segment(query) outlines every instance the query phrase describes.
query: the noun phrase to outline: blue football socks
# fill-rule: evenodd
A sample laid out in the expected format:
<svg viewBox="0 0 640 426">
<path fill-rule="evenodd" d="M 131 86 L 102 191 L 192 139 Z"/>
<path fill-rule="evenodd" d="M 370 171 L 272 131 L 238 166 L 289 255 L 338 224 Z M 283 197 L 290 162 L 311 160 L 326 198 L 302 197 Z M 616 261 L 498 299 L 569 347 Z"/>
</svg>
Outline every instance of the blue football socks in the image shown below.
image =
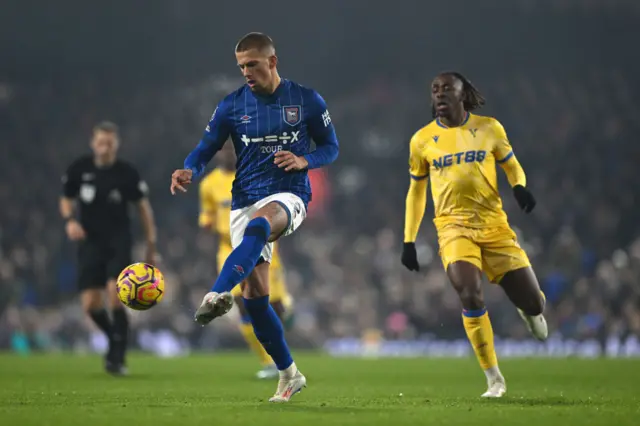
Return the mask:
<svg viewBox="0 0 640 426">
<path fill-rule="evenodd" d="M 269 222 L 264 217 L 258 217 L 250 221 L 246 227 L 242 242 L 231 253 L 226 260 L 211 290 L 218 293 L 229 292 L 238 284 L 247 278 L 256 265 L 260 257 L 262 251 L 268 240 L 271 230 Z"/>
<path fill-rule="evenodd" d="M 256 336 L 273 360 L 279 370 L 285 370 L 294 363 L 284 337 L 284 330 L 281 322 L 275 311 L 269 302 L 269 295 L 253 299 L 243 299 L 246 310 L 250 317 L 254 330 Z"/>
</svg>

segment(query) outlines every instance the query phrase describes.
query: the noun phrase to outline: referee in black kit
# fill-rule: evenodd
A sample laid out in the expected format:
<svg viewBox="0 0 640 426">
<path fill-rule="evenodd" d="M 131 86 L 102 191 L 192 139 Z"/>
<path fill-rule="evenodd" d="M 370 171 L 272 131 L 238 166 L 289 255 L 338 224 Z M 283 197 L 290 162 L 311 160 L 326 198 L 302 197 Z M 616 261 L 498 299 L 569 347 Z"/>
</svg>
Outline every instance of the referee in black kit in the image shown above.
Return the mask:
<svg viewBox="0 0 640 426">
<path fill-rule="evenodd" d="M 117 158 L 119 135 L 117 124 L 109 122 L 102 122 L 94 127 L 91 143 L 93 154 L 80 157 L 70 165 L 63 177 L 63 194 L 60 200 L 60 212 L 65 222 L 66 233 L 69 239 L 78 242 L 79 284 L 83 309 L 108 337 L 109 348 L 105 358 L 105 368 L 109 373 L 117 375 L 126 374 L 125 356 L 128 342 L 128 321 L 127 314 L 116 293 L 116 280 L 121 270 L 131 263 L 132 238 L 128 210 L 129 203 L 133 203 L 138 207 L 146 238 L 146 262 L 154 265 L 155 255 L 156 232 L 151 205 L 147 197 L 148 189 L 146 184 L 132 165 Z M 110 319 L 102 297 L 106 285 L 107 302 L 112 314 Z M 77 219 L 74 213 L 77 208 Z"/>
</svg>

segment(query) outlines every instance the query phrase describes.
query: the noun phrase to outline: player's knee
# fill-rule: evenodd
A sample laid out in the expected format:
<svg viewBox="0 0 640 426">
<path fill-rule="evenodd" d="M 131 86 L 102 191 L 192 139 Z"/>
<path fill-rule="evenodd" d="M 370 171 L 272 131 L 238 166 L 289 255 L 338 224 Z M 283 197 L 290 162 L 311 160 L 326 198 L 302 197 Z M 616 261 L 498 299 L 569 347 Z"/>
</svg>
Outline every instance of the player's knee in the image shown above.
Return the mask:
<svg viewBox="0 0 640 426">
<path fill-rule="evenodd" d="M 458 293 L 462 304 L 465 309 L 475 310 L 484 308 L 484 304 L 483 295 L 481 289 L 481 282 L 469 281 L 468 282 L 462 283 L 458 286 Z"/>
<path fill-rule="evenodd" d="M 255 286 L 249 286 L 251 285 L 247 286 L 243 292 L 243 297 L 246 299 L 253 299 L 262 297 L 267 296 L 269 295 L 268 291 L 261 287 Z"/>
<path fill-rule="evenodd" d="M 107 288 L 106 290 L 108 302 L 109 307 L 113 309 L 122 307 L 122 304 L 118 296 L 116 280 L 114 279 L 110 279 L 107 284 Z"/>
<path fill-rule="evenodd" d="M 103 304 L 102 297 L 100 292 L 95 290 L 87 290 L 82 293 L 81 298 L 83 309 L 87 313 L 98 310 L 103 308 Z"/>
<path fill-rule="evenodd" d="M 248 223 L 244 233 L 245 236 L 257 236 L 266 240 L 270 236 L 271 232 L 271 224 L 267 217 L 259 216 L 255 217 Z"/>
</svg>

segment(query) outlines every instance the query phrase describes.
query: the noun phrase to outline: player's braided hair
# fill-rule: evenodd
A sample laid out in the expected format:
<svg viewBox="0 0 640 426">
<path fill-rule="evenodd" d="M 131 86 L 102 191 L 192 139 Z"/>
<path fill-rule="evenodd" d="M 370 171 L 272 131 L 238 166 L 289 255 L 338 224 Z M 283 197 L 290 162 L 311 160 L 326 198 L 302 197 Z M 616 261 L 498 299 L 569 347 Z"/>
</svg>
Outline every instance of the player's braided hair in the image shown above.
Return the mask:
<svg viewBox="0 0 640 426">
<path fill-rule="evenodd" d="M 461 81 L 463 85 L 463 92 L 464 96 L 463 105 L 465 111 L 473 111 L 481 108 L 485 104 L 486 100 L 479 90 L 471 83 L 472 82 L 460 73 L 456 72 L 445 72 L 440 75 L 447 75 L 452 76 Z M 432 105 L 432 116 L 436 117 L 435 105 Z"/>
</svg>

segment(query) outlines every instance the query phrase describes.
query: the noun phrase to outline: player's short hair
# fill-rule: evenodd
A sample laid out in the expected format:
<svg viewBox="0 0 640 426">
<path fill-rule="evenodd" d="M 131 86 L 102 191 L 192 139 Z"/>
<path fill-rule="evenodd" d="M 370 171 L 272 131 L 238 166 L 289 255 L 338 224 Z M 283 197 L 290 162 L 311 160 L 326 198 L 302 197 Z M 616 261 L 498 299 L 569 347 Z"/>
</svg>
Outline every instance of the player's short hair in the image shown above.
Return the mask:
<svg viewBox="0 0 640 426">
<path fill-rule="evenodd" d="M 473 111 L 481 108 L 485 104 L 486 100 L 480 91 L 472 84 L 470 80 L 460 73 L 452 71 L 440 73 L 440 75 L 448 75 L 454 77 L 462 82 L 463 86 L 464 99 L 463 104 L 465 111 Z M 432 105 L 432 116 L 436 117 L 435 105 Z"/>
<path fill-rule="evenodd" d="M 267 49 L 271 49 L 275 50 L 275 45 L 272 39 L 267 35 L 263 33 L 257 32 L 251 32 L 242 37 L 237 44 L 235 50 L 237 52 L 245 52 L 252 49 L 256 49 L 260 51 L 263 51 Z"/>
<path fill-rule="evenodd" d="M 94 126 L 93 131 L 94 133 L 100 131 L 115 134 L 113 135 L 119 136 L 119 129 L 118 125 L 112 122 L 108 121 L 102 121 Z"/>
</svg>

